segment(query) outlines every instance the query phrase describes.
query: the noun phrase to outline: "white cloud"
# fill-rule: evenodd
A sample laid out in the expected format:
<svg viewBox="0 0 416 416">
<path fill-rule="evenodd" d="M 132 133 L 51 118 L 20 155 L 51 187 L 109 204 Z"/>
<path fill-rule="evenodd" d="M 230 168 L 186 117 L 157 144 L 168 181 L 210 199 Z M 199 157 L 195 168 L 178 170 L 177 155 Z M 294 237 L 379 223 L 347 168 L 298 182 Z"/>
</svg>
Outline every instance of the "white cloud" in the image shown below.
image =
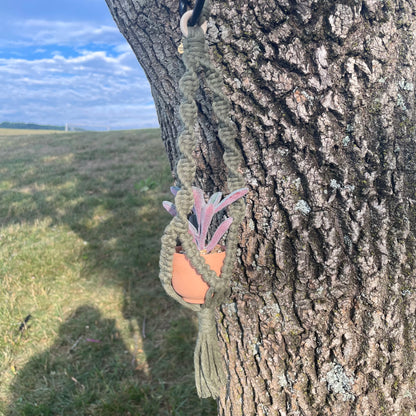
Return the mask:
<svg viewBox="0 0 416 416">
<path fill-rule="evenodd" d="M 32 122 L 62 125 L 66 122 L 78 125 L 82 124 L 95 127 L 134 128 L 157 126 L 158 122 L 149 84 L 131 49 L 112 21 L 111 17 L 98 21 L 95 12 L 90 13 L 90 17 L 84 13 L 75 18 L 62 10 L 62 16 L 57 14 L 58 5 L 53 18 L 31 18 L 27 18 L 32 14 L 27 14 L 21 18 L 11 15 L 3 21 L 3 29 L 0 34 L 0 78 L 4 87 L 0 89 L 0 121 L 15 121 Z M 40 0 L 46 10 L 50 11 L 48 2 Z M 76 7 L 90 7 L 84 1 Z"/>
<path fill-rule="evenodd" d="M 8 59 L 0 59 L 0 76 L 4 85 L 9 86 L 0 90 L 0 120 L 17 121 L 30 121 L 42 123 L 63 125 L 66 121 L 71 124 L 105 128 L 136 128 L 157 126 L 156 114 L 148 82 L 138 64 L 132 66 L 127 64 L 131 59 L 132 52 L 126 52 L 112 58 L 104 51 L 90 51 L 84 50 L 82 55 L 67 58 L 61 55 L 56 55 L 51 58 L 29 60 L 12 58 Z"/>
<path fill-rule="evenodd" d="M 109 44 L 115 45 L 124 43 L 122 36 L 115 25 L 98 25 L 93 23 L 82 21 L 63 21 L 59 20 L 55 21 L 36 19 L 28 19 L 21 21 L 7 21 L 7 36 L 0 36 L 0 44 L 2 47 L 9 46 L 25 46 L 68 45 L 74 46 L 85 45 L 92 43 Z"/>
<path fill-rule="evenodd" d="M 127 42 L 118 45 L 114 47 L 114 50 L 119 53 L 122 53 L 131 52 L 131 48 Z"/>
</svg>

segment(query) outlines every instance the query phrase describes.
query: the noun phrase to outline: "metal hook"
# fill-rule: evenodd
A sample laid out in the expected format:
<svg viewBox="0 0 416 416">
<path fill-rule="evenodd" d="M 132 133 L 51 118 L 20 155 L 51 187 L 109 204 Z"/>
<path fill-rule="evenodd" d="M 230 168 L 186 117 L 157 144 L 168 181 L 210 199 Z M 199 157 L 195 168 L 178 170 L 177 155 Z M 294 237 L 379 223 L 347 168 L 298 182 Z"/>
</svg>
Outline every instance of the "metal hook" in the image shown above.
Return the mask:
<svg viewBox="0 0 416 416">
<path fill-rule="evenodd" d="M 206 0 L 196 0 L 195 7 L 194 7 L 192 15 L 188 22 L 189 27 L 190 26 L 195 26 L 195 25 L 198 21 L 202 11 L 205 1 Z M 182 18 L 183 15 L 187 9 L 190 4 L 189 0 L 180 0 L 179 5 L 179 13 Z"/>
<path fill-rule="evenodd" d="M 189 0 L 180 0 L 179 3 L 179 14 L 181 18 L 186 11 L 187 11 L 188 7 L 191 7 L 191 5 Z"/>
</svg>

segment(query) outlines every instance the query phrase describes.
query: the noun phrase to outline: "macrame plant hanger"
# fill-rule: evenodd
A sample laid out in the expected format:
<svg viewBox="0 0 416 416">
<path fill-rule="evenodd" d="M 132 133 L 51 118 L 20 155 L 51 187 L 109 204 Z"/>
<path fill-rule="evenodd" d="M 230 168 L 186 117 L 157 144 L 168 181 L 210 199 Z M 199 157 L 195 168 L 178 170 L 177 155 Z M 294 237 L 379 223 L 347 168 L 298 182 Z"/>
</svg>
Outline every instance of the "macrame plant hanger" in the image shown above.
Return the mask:
<svg viewBox="0 0 416 416">
<path fill-rule="evenodd" d="M 212 107 L 218 123 L 218 137 L 224 149 L 223 159 L 227 169 L 227 187 L 230 193 L 244 186 L 244 180 L 240 172 L 241 155 L 235 141 L 236 135 L 236 128 L 229 117 L 230 107 L 227 97 L 222 93 L 223 86 L 222 77 L 210 61 L 208 45 L 205 36 L 209 6 L 207 0 L 195 26 L 189 26 L 188 19 L 189 15 L 185 14 L 180 21 L 183 34 L 183 60 L 186 70 L 180 81 L 180 89 L 183 97 L 180 106 L 180 115 L 184 127 L 178 139 L 180 157 L 177 166 L 177 175 L 180 187 L 175 199 L 177 214 L 168 225 L 163 235 L 160 259 L 160 278 L 165 291 L 182 305 L 198 313 L 199 319 L 199 331 L 194 355 L 195 379 L 198 395 L 203 398 L 210 397 L 217 398 L 221 387 L 226 379 L 218 343 L 215 316 L 215 309 L 230 296 L 230 283 L 236 257 L 238 237 L 238 229 L 244 215 L 245 207 L 242 199 L 236 201 L 229 208 L 229 216 L 234 218 L 227 236 L 225 260 L 219 277 L 205 262 L 191 236 L 188 232 L 188 218 L 194 205 L 192 187 L 195 178 L 196 168 L 193 152 L 198 143 L 195 131 L 197 120 L 197 106 L 195 99 L 199 84 L 198 72 L 204 72 L 207 87 L 212 91 Z M 186 255 L 192 266 L 209 286 L 205 299 L 205 303 L 201 305 L 187 303 L 176 293 L 171 284 L 173 257 L 178 238 Z"/>
</svg>

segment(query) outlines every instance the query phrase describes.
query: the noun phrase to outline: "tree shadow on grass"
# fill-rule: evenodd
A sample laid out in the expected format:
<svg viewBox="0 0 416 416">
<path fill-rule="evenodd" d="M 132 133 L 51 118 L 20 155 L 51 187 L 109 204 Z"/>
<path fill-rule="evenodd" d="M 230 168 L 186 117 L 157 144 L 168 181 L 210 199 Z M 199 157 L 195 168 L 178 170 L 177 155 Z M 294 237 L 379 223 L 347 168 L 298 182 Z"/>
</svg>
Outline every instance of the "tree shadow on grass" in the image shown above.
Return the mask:
<svg viewBox="0 0 416 416">
<path fill-rule="evenodd" d="M 14 406 L 20 413 L 10 409 L 9 415 L 64 415 L 68 414 L 115 415 L 128 414 L 131 402 L 131 415 L 214 415 L 216 406 L 213 401 L 199 401 L 194 390 L 192 355 L 196 333 L 195 325 L 191 320 L 192 315 L 166 296 L 160 285 L 157 275 L 160 237 L 169 218 L 161 207 L 161 200 L 169 196 L 168 189 L 171 181 L 167 162 L 158 134 L 153 131 L 147 134 L 125 133 L 81 137 L 76 135 L 49 137 L 37 141 L 21 142 L 3 165 L 1 173 L 13 183 L 13 189 L 0 190 L 0 223 L 5 226 L 15 223 L 33 224 L 48 219 L 50 226 L 67 227 L 87 243 L 82 251 L 84 266 L 82 277 L 98 285 L 118 285 L 123 289 L 123 316 L 130 323 L 132 339 L 136 331 L 144 336 L 143 347 L 149 370 L 136 372 L 130 366 L 135 357 L 124 353 L 128 348 L 116 337 L 110 344 L 82 341 L 77 348 L 82 357 L 78 362 L 68 350 L 81 336 L 87 336 L 84 328 L 77 328 L 78 323 L 85 319 L 99 332 L 89 337 L 99 339 L 116 332 L 113 321 L 101 319 L 97 310 L 89 308 L 79 310 L 63 324 L 57 341 L 50 350 L 30 361 L 20 373 L 13 388 L 15 393 Z M 102 370 L 106 362 L 115 366 L 107 375 Z M 156 183 L 155 187 L 146 188 L 152 181 Z M 135 188 L 136 183 L 144 183 L 139 189 Z M 127 407 L 119 409 L 124 402 Z M 108 354 L 100 354 L 107 349 Z"/>
</svg>

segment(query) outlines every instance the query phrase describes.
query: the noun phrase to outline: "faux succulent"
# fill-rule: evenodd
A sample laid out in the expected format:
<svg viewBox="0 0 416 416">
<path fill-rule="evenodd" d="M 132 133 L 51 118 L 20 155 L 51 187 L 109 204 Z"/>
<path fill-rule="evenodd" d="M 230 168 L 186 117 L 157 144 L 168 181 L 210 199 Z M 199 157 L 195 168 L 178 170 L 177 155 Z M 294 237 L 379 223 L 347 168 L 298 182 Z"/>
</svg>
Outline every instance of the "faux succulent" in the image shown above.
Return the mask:
<svg viewBox="0 0 416 416">
<path fill-rule="evenodd" d="M 212 251 L 229 228 L 234 218 L 226 218 L 217 228 L 213 234 L 211 239 L 207 242 L 208 232 L 215 214 L 219 212 L 235 201 L 242 197 L 248 192 L 248 188 L 242 188 L 235 191 L 230 194 L 222 200 L 222 192 L 217 192 L 212 195 L 206 203 L 204 195 L 202 190 L 196 187 L 192 187 L 194 202 L 193 213 L 188 220 L 189 226 L 189 232 L 193 237 L 196 244 L 199 250 L 208 253 Z M 177 212 L 174 204 L 168 201 L 163 201 L 163 206 L 171 215 L 176 216 Z M 176 195 L 180 188 L 176 187 L 170 187 L 172 194 Z"/>
</svg>

